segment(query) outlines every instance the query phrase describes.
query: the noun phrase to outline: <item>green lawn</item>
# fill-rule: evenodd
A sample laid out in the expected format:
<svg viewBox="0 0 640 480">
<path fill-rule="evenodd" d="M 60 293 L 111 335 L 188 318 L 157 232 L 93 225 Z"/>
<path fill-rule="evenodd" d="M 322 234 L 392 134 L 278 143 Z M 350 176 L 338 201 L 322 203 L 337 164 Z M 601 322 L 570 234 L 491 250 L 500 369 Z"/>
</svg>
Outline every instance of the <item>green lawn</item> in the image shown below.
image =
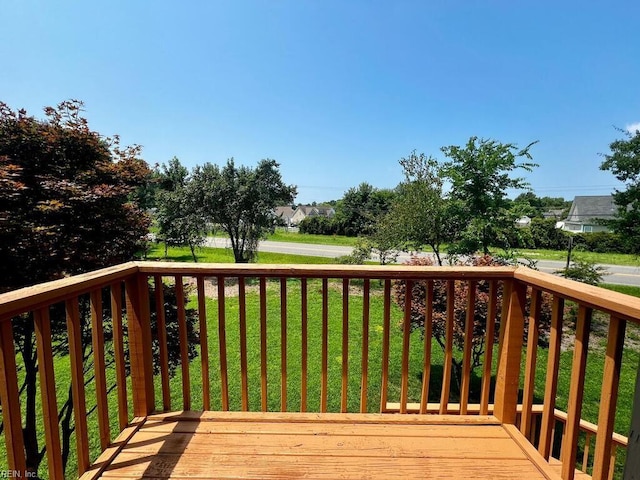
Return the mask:
<svg viewBox="0 0 640 480">
<path fill-rule="evenodd" d="M 572 254 L 572 259 L 578 259 L 593 262 L 600 264 L 606 264 L 626 266 L 640 266 L 640 257 L 631 254 L 609 253 L 598 253 L 592 252 L 574 251 Z M 549 260 L 566 261 L 567 257 L 567 251 L 548 250 L 540 249 L 535 250 L 519 249 L 519 253 L 535 260 Z"/>
<path fill-rule="evenodd" d="M 333 258 L 312 256 L 295 255 L 265 252 L 258 253 L 258 262 L 264 264 L 331 264 L 336 262 Z M 202 247 L 196 249 L 196 258 L 199 263 L 234 263 L 234 258 L 231 249 L 221 248 Z M 194 261 L 189 247 L 169 247 L 166 260 L 172 261 L 189 262 Z M 164 244 L 159 243 L 152 245 L 147 255 L 147 260 L 165 260 L 164 253 Z"/>
<path fill-rule="evenodd" d="M 288 232 L 281 230 L 276 230 L 276 232 L 269 235 L 267 239 L 274 241 L 298 243 L 327 245 L 344 246 L 355 246 L 358 240 L 358 237 L 351 237 L 336 235 L 323 235 L 307 234 Z"/>
</svg>

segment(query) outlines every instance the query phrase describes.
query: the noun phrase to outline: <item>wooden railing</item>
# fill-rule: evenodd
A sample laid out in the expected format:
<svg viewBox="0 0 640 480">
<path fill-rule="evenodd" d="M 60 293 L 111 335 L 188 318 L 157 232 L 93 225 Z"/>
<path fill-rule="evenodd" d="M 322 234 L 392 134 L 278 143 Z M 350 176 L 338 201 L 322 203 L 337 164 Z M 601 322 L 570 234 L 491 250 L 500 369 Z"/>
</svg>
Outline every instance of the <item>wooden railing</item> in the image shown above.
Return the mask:
<svg viewBox="0 0 640 480">
<path fill-rule="evenodd" d="M 573 479 L 579 454 L 582 470 L 604 479 L 614 474 L 616 450 L 626 449 L 626 437 L 613 433 L 626 322 L 640 323 L 640 300 L 522 268 L 501 267 L 481 268 L 222 265 L 134 262 L 0 295 L 0 390 L 8 469 L 19 471 L 28 469 L 24 434 L 24 376 L 14 341 L 26 325 L 33 325 L 42 409 L 37 423 L 46 447 L 46 462 L 50 478 L 64 478 L 58 405 L 61 388 L 55 369 L 52 327 L 59 329 L 52 316 L 63 309 L 67 333 L 54 342 L 68 345 L 78 473 L 82 475 L 99 452 L 115 446 L 113 431 L 122 431 L 154 411 L 213 409 L 385 412 L 433 414 L 492 414 L 504 423 L 516 425 L 546 459 L 557 457 L 562 463 L 562 478 Z M 609 315 L 597 425 L 581 418 L 593 310 Z M 566 413 L 556 406 L 566 305 L 570 303 L 577 312 Z M 392 293 L 397 283 L 411 293 L 418 284 L 426 291 L 424 336 L 412 335 L 412 295 L 405 296 L 404 304 L 397 306 Z M 488 292 L 481 374 L 477 379 L 472 370 L 474 320 L 480 290 Z M 447 293 L 442 352 L 433 348 L 434 285 Z M 552 304 L 546 366 L 540 366 L 538 338 L 544 300 Z M 453 346 L 456 324 L 456 285 L 465 285 L 463 346 L 459 353 Z M 187 304 L 197 310 L 198 360 L 190 362 Z M 169 344 L 178 344 L 179 375 L 171 376 Z M 166 305 L 163 284 L 175 285 L 176 305 Z M 167 308 L 176 309 L 177 323 L 168 331 Z M 95 428 L 100 445 L 90 450 L 89 430 Z M 536 370 L 546 370 L 544 386 L 536 389 Z M 188 302 L 185 285 L 194 285 L 196 300 Z M 112 326 L 105 341 L 105 313 Z M 454 374 L 453 359 L 460 365 L 460 379 Z M 233 296 L 224 286 L 233 284 Z M 87 387 L 96 397 L 87 399 Z"/>
</svg>

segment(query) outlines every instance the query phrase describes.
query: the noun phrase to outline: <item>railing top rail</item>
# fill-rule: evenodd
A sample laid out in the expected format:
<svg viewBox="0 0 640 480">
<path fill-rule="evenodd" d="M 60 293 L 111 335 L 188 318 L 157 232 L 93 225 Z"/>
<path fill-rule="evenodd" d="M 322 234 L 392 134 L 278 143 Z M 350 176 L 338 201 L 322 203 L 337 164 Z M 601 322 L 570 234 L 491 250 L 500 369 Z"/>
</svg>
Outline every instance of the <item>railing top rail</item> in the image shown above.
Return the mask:
<svg viewBox="0 0 640 480">
<path fill-rule="evenodd" d="M 223 276 L 232 277 L 236 276 L 255 277 L 326 278 L 417 279 L 447 279 L 458 280 L 473 279 L 480 280 L 513 278 L 515 267 L 434 267 L 399 265 L 337 265 L 333 264 L 323 265 L 301 265 L 231 264 L 156 262 L 135 262 L 142 273 L 168 275 L 186 275 Z"/>
<path fill-rule="evenodd" d="M 640 298 L 634 297 L 617 292 L 586 284 L 530 269 L 525 267 L 520 267 L 515 270 L 514 277 L 516 279 L 551 293 L 557 294 L 569 300 L 576 301 L 584 305 L 636 323 L 640 323 Z"/>
<path fill-rule="evenodd" d="M 73 296 L 79 295 L 112 283 L 137 273 L 138 267 L 134 261 L 94 271 L 11 291 L 0 295 L 0 321 L 8 319 L 25 312 L 62 301 Z"/>
</svg>

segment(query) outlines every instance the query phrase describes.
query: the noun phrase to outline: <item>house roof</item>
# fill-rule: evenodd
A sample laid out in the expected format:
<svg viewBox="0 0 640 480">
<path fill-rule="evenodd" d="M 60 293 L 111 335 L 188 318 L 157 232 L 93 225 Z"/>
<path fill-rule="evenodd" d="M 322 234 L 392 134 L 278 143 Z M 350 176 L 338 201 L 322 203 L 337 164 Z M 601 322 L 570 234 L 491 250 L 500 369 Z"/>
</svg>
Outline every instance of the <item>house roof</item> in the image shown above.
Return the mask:
<svg viewBox="0 0 640 480">
<path fill-rule="evenodd" d="M 565 209 L 552 209 L 542 213 L 543 217 L 544 218 L 557 218 L 561 217 L 564 210 Z"/>
<path fill-rule="evenodd" d="M 308 205 L 301 205 L 298 207 L 305 215 L 309 215 L 314 212 L 319 215 L 326 215 L 333 212 L 333 208 L 329 205 L 314 205 L 316 206 Z"/>
<path fill-rule="evenodd" d="M 294 214 L 294 210 L 292 207 L 288 206 L 280 206 L 275 208 L 275 215 L 279 217 L 286 217 L 291 218 Z"/>
<path fill-rule="evenodd" d="M 611 219 L 614 215 L 617 209 L 612 195 L 606 196 L 577 196 L 575 197 L 566 220 L 568 222 L 577 222 L 582 223 L 597 219 Z"/>
</svg>

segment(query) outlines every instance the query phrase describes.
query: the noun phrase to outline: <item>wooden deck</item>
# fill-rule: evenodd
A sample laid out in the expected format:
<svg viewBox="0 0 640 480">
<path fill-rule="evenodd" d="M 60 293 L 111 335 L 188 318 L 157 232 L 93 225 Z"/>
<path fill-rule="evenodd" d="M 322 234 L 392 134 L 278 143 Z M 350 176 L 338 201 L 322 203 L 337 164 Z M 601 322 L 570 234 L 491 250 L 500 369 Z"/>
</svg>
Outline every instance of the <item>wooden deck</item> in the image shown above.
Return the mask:
<svg viewBox="0 0 640 480">
<path fill-rule="evenodd" d="M 560 478 L 514 426 L 502 425 L 493 416 L 338 414 L 258 413 L 224 412 L 177 412 L 149 416 L 128 429 L 82 478 L 96 478 L 101 474 L 103 478 L 328 478 L 458 478 L 473 479 L 502 478 L 553 479 Z"/>
</svg>

